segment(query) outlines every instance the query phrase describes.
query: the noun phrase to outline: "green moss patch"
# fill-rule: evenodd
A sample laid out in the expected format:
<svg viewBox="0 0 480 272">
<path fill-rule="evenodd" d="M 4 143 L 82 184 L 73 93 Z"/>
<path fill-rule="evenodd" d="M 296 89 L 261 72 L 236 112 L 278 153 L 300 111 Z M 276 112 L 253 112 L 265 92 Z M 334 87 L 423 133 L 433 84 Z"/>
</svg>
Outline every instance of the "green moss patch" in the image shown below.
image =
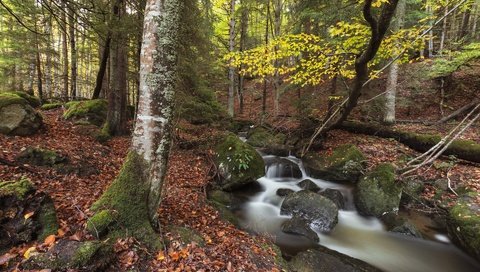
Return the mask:
<svg viewBox="0 0 480 272">
<path fill-rule="evenodd" d="M 360 213 L 366 215 L 379 217 L 387 213 L 393 212 L 397 213 L 399 206 L 402 192 L 402 188 L 399 184 L 395 182 L 395 169 L 393 165 L 389 164 L 380 164 L 361 179 L 356 188 L 355 195 L 355 203 Z"/>
<path fill-rule="evenodd" d="M 116 214 L 113 212 L 109 210 L 101 210 L 100 212 L 96 213 L 93 217 L 88 220 L 86 228 L 88 232 L 98 238 L 102 237 L 103 235 L 107 234 L 108 230 L 109 227 L 115 223 L 116 218 Z"/>
<path fill-rule="evenodd" d="M 107 109 L 108 105 L 107 101 L 100 99 L 96 99 L 98 100 L 93 100 L 83 101 L 72 103 L 68 105 L 67 110 L 64 114 L 63 117 L 68 120 L 85 120 L 95 125 L 100 126 L 104 123 L 107 116 Z"/>
<path fill-rule="evenodd" d="M 0 180 L 0 197 L 11 195 L 16 196 L 18 199 L 23 200 L 28 194 L 32 193 L 35 189 L 34 185 L 28 179 L 24 178 L 23 178 L 18 181 L 14 182 L 1 182 Z"/>
<path fill-rule="evenodd" d="M 223 140 L 215 149 L 217 155 L 215 161 L 221 175 L 221 179 L 217 185 L 223 190 L 232 190 L 243 186 L 252 182 L 265 175 L 265 166 L 262 158 L 253 147 L 243 142 L 235 135 L 231 134 L 227 134 Z"/>
<path fill-rule="evenodd" d="M 204 240 L 199 232 L 193 229 L 187 227 L 175 226 L 174 227 L 173 225 L 168 227 L 168 231 L 171 232 L 172 236 L 178 238 L 183 245 L 186 245 L 194 242 L 195 243 L 201 247 L 205 246 L 205 240 Z"/>
<path fill-rule="evenodd" d="M 480 261 L 480 205 L 473 203 L 473 197 L 477 193 L 471 193 L 472 197 L 467 196 L 457 202 L 457 204 L 450 208 L 447 219 L 447 225 L 448 233 L 454 242 L 467 251 L 470 255 Z"/>
<path fill-rule="evenodd" d="M 149 215 L 147 205 L 147 200 L 149 189 L 147 180 L 148 168 L 144 159 L 133 151 L 130 151 L 118 176 L 101 197 L 90 208 L 98 214 L 106 210 L 116 213 L 116 221 L 111 227 L 107 237 L 123 237 L 127 234 L 143 242 L 152 249 L 160 249 L 161 243 L 158 235 L 153 229 L 149 221 Z M 100 215 L 97 222 L 106 217 Z"/>
<path fill-rule="evenodd" d="M 59 228 L 59 225 L 57 219 L 55 207 L 53 202 L 50 197 L 46 197 L 43 202 L 41 208 L 38 218 L 41 228 L 40 232 L 37 238 L 38 241 L 42 242 L 50 235 L 56 234 Z"/>
<path fill-rule="evenodd" d="M 60 108 L 64 105 L 61 103 L 50 103 L 48 104 L 43 104 L 41 107 L 41 109 L 46 111 L 54 109 Z"/>
<path fill-rule="evenodd" d="M 62 163 L 66 162 L 66 157 L 60 155 L 54 151 L 40 148 L 29 147 L 23 151 L 17 156 L 16 160 L 26 164 L 41 166 L 53 166 Z"/>
<path fill-rule="evenodd" d="M 24 92 L 15 91 L 11 91 L 11 92 L 0 93 L 0 101 L 1 99 L 1 98 L 10 97 L 18 97 L 24 99 L 28 104 L 34 108 L 39 107 L 41 104 L 40 99 L 34 96 L 28 94 Z"/>
<path fill-rule="evenodd" d="M 323 157 L 316 153 L 310 152 L 305 155 L 304 160 L 304 164 L 312 176 L 313 177 L 332 181 L 347 182 L 356 182 L 363 172 L 365 164 L 365 157 L 363 154 L 355 145 L 348 144 L 340 146 L 333 150 L 331 155 Z"/>
</svg>

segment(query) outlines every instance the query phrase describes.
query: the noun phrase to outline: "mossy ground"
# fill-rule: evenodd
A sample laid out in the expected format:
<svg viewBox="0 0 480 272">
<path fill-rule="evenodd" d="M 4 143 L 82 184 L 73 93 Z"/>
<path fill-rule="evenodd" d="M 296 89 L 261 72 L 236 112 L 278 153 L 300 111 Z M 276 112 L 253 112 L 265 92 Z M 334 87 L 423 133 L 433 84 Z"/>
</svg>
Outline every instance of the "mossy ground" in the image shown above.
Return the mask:
<svg viewBox="0 0 480 272">
<path fill-rule="evenodd" d="M 152 249 L 158 249 L 162 246 L 159 237 L 152 227 L 149 221 L 149 215 L 147 205 L 148 190 L 147 177 L 148 170 L 145 161 L 136 152 L 131 151 L 128 155 L 121 170 L 119 175 L 102 196 L 93 204 L 91 209 L 98 214 L 106 210 L 117 213 L 115 225 L 111 226 L 110 231 L 107 235 L 109 237 L 118 238 L 127 235 L 135 237 L 138 240 L 143 242 Z M 89 223 L 100 222 L 97 216 L 94 216 L 95 220 Z"/>
<path fill-rule="evenodd" d="M 258 127 L 251 131 L 247 141 L 247 143 L 253 146 L 258 147 L 265 147 L 273 145 L 282 145 L 286 142 L 286 138 L 285 134 L 280 133 L 276 134 L 272 133 L 268 130 L 262 127 Z"/>
</svg>

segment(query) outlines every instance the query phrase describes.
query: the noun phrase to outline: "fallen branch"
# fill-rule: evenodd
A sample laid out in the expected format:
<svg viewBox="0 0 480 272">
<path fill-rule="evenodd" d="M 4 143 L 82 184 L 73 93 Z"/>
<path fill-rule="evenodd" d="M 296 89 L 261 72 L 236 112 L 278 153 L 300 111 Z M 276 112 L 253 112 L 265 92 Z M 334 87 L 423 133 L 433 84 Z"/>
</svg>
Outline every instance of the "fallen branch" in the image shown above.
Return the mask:
<svg viewBox="0 0 480 272">
<path fill-rule="evenodd" d="M 459 109 L 455 111 L 449 115 L 444 117 L 435 123 L 436 124 L 441 124 L 449 121 L 469 111 L 474 107 L 480 103 L 479 99 L 475 99 L 475 100 Z"/>
</svg>

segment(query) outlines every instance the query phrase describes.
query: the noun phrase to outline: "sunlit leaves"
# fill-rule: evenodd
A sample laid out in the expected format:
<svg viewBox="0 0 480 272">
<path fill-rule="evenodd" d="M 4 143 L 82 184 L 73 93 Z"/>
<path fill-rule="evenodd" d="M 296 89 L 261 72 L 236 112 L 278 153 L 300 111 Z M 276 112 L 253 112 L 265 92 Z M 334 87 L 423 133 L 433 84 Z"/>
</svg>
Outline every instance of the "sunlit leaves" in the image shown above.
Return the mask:
<svg viewBox="0 0 480 272">
<path fill-rule="evenodd" d="M 231 64 L 239 69 L 239 73 L 262 78 L 272 76 L 277 72 L 285 77 L 286 81 L 299 85 L 316 85 L 327 79 L 340 75 L 346 78 L 354 78 L 354 66 L 356 57 L 363 52 L 370 38 L 370 28 L 359 22 L 340 22 L 330 28 L 328 37 L 324 38 L 305 33 L 286 35 L 272 41 L 268 45 L 259 47 L 240 53 L 231 53 L 225 56 L 225 61 L 231 60 Z M 409 52 L 420 49 L 423 45 L 423 40 L 417 38 L 420 34 L 422 29 L 416 28 L 398 31 L 386 37 L 375 59 L 370 63 L 370 67 L 375 67 L 384 60 L 400 55 L 400 61 L 405 62 L 409 60 Z"/>
</svg>

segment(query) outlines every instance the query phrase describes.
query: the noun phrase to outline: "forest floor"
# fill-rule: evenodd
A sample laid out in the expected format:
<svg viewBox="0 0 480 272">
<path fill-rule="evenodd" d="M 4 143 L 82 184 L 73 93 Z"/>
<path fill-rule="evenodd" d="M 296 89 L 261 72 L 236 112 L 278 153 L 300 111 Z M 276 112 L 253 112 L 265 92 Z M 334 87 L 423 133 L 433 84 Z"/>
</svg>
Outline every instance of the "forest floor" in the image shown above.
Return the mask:
<svg viewBox="0 0 480 272">
<path fill-rule="evenodd" d="M 206 197 L 206 186 L 211 181 L 210 172 L 211 165 L 208 152 L 196 149 L 184 150 L 176 146 L 171 153 L 165 193 L 160 212 L 162 225 L 166 226 L 165 231 L 160 234 L 168 246 L 162 252 L 146 252 L 136 241 L 129 239 L 117 241 L 117 260 L 108 271 L 124 271 L 137 268 L 141 271 L 278 271 L 273 260 L 277 254 L 268 247 L 260 246 L 269 243 L 265 238 L 252 236 L 247 233 L 220 219 L 218 211 L 208 204 Z M 93 137 L 81 134 L 73 124 L 62 119 L 61 110 L 43 111 L 45 126 L 38 134 L 28 137 L 9 137 L 0 135 L 1 158 L 9 164 L 0 163 L 0 180 L 10 181 L 28 177 L 36 186 L 39 191 L 46 192 L 53 198 L 61 230 L 55 238 L 81 241 L 94 239 L 85 230 L 85 224 L 91 214 L 89 207 L 102 193 L 118 174 L 130 144 L 130 137 L 115 137 L 102 146 Z M 69 163 L 78 169 L 89 168 L 88 172 L 94 174 L 81 177 L 77 174 L 62 174 L 50 167 L 17 164 L 14 159 L 21 151 L 32 146 L 55 151 L 69 158 Z M 183 226 L 196 230 L 206 242 L 204 247 L 194 243 L 183 246 L 181 239 L 168 231 L 170 225 Z M 19 257 L 9 262 L 8 266 L 13 272 L 24 259 L 22 257 L 27 249 L 35 246 L 39 252 L 49 249 L 42 240 L 37 242 L 23 245 L 11 249 L 8 253 Z M 208 127 L 190 126 L 189 133 L 177 133 L 176 140 L 199 138 L 214 132 Z M 0 270 L 6 266 L 0 255 Z"/>
</svg>

